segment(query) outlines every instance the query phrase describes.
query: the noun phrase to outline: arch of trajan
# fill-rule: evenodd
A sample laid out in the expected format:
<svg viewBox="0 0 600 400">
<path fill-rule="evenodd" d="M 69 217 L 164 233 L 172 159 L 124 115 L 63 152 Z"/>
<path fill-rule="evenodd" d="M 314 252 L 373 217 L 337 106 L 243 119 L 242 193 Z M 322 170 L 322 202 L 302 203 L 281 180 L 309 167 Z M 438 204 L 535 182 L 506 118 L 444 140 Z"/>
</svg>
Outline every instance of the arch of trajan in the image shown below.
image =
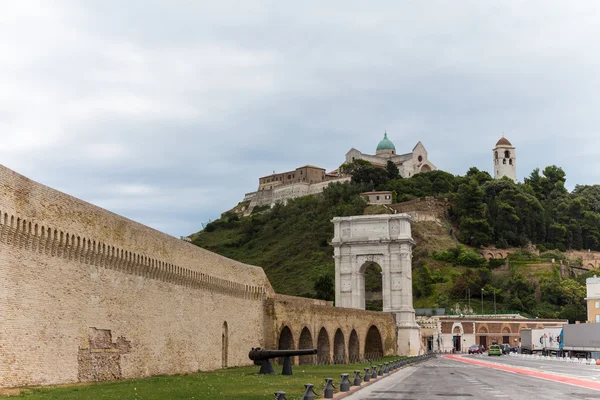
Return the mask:
<svg viewBox="0 0 600 400">
<path fill-rule="evenodd" d="M 365 310 L 365 286 L 364 271 L 372 263 L 378 264 L 382 271 L 382 283 L 383 311 L 394 314 L 398 333 L 397 347 L 401 353 L 410 353 L 420 346 L 420 337 L 419 328 L 415 320 L 412 296 L 412 248 L 415 243 L 412 239 L 410 217 L 406 214 L 385 214 L 334 218 L 334 236 L 333 240 L 335 265 L 335 298 L 337 306 Z"/>
</svg>

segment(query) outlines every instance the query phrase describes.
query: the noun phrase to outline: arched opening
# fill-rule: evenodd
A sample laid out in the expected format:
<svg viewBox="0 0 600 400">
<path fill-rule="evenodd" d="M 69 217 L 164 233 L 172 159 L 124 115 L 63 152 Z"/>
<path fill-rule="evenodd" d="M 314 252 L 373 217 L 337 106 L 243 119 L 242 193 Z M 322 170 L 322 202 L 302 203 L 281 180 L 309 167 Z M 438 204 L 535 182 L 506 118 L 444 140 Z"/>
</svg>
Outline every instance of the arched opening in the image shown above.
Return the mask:
<svg viewBox="0 0 600 400">
<path fill-rule="evenodd" d="M 462 332 L 460 327 L 456 325 L 453 329 L 453 336 L 452 340 L 453 344 L 453 350 L 456 352 L 460 352 L 462 343 L 461 332 Z"/>
<path fill-rule="evenodd" d="M 495 151 L 495 159 L 496 159 L 500 158 L 498 156 L 498 151 Z"/>
<path fill-rule="evenodd" d="M 510 158 L 510 151 L 506 150 L 504 153 L 504 157 L 506 158 Z"/>
<path fill-rule="evenodd" d="M 479 332 L 479 343 L 484 349 L 487 348 L 487 338 L 488 332 L 487 328 L 483 327 L 480 327 Z"/>
<path fill-rule="evenodd" d="M 432 171 L 431 167 L 427 164 L 426 164 L 421 167 L 421 172 L 428 172 Z"/>
<path fill-rule="evenodd" d="M 294 349 L 294 342 L 292 333 L 288 326 L 284 326 L 280 334 L 278 344 L 278 350 L 290 350 Z M 279 363 L 282 364 L 283 362 L 283 358 L 279 358 Z M 294 364 L 294 357 L 291 357 L 292 364 Z"/>
<path fill-rule="evenodd" d="M 348 344 L 349 352 L 349 362 L 352 363 L 356 363 L 360 361 L 360 349 L 358 336 L 354 328 L 351 332 L 349 339 L 349 346 Z"/>
<path fill-rule="evenodd" d="M 281 350 L 289 350 L 294 349 L 294 345 L 293 336 L 291 331 L 286 325 L 282 330 L 279 337 L 278 345 L 278 349 Z"/>
<path fill-rule="evenodd" d="M 376 326 L 372 325 L 369 329 L 365 341 L 364 357 L 370 359 L 379 358 L 383 356 L 383 348 L 381 336 L 379 331 Z"/>
<path fill-rule="evenodd" d="M 299 341 L 299 345 L 298 349 L 310 349 L 314 348 L 312 336 L 309 329 L 306 327 L 304 327 L 300 335 Z M 299 364 L 304 365 L 313 364 L 313 355 L 304 355 L 299 357 Z"/>
<path fill-rule="evenodd" d="M 502 330 L 502 337 L 503 335 L 502 343 L 505 344 L 510 344 L 510 336 L 511 332 L 509 327 L 504 327 Z"/>
<path fill-rule="evenodd" d="M 318 336 L 317 343 L 317 364 L 329 364 L 331 360 L 330 359 L 330 342 L 328 334 L 324 326 L 320 331 Z"/>
<path fill-rule="evenodd" d="M 372 262 L 367 262 L 360 268 L 359 279 L 363 282 L 359 282 L 359 286 L 364 286 L 365 300 L 364 308 L 367 310 L 376 311 L 383 311 L 382 274 L 382 269 L 379 264 Z"/>
<path fill-rule="evenodd" d="M 346 362 L 346 352 L 345 339 L 341 329 L 337 329 L 335 334 L 334 341 L 334 364 L 342 364 Z"/>
<path fill-rule="evenodd" d="M 222 326 L 222 368 L 227 368 L 228 364 L 228 326 L 227 322 L 224 322 Z"/>
</svg>

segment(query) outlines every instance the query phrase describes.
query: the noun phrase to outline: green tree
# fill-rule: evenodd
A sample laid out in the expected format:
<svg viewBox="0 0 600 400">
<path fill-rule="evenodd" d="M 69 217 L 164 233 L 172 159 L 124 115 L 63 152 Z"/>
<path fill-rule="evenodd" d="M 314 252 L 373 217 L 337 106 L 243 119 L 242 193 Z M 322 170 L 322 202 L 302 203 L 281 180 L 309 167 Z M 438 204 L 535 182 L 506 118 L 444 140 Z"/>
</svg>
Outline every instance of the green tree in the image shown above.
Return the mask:
<svg viewBox="0 0 600 400">
<path fill-rule="evenodd" d="M 335 296 L 335 284 L 333 276 L 329 273 L 325 273 L 318 277 L 314 284 L 314 289 L 316 294 L 316 298 L 329 301 L 333 301 Z"/>
<path fill-rule="evenodd" d="M 387 174 L 389 179 L 395 179 L 399 177 L 400 176 L 398 167 L 395 164 L 395 163 L 390 160 L 388 160 L 386 166 Z"/>
</svg>

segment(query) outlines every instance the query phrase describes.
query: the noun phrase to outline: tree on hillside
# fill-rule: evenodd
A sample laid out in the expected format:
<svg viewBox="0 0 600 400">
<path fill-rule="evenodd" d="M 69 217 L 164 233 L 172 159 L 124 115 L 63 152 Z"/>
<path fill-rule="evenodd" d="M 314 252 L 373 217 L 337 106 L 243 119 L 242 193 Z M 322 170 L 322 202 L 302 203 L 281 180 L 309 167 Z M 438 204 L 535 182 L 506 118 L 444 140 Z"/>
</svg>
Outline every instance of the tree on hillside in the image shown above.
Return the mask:
<svg viewBox="0 0 600 400">
<path fill-rule="evenodd" d="M 389 179 L 395 179 L 399 177 L 400 177 L 399 170 L 397 166 L 390 160 L 388 160 L 386 166 L 387 174 Z"/>
<path fill-rule="evenodd" d="M 458 219 L 460 233 L 459 238 L 462 242 L 474 246 L 480 246 L 489 243 L 491 234 L 491 228 L 485 216 L 485 206 L 483 202 L 484 192 L 475 180 L 471 179 L 466 183 L 461 184 L 458 190 L 456 203 L 453 209 L 454 213 Z"/>
<path fill-rule="evenodd" d="M 389 179 L 388 174 L 386 170 L 382 168 L 374 166 L 368 166 L 364 165 L 358 167 L 353 170 L 352 175 L 351 182 L 355 184 L 366 184 L 373 190 L 379 190 L 381 186 L 387 183 Z"/>
</svg>

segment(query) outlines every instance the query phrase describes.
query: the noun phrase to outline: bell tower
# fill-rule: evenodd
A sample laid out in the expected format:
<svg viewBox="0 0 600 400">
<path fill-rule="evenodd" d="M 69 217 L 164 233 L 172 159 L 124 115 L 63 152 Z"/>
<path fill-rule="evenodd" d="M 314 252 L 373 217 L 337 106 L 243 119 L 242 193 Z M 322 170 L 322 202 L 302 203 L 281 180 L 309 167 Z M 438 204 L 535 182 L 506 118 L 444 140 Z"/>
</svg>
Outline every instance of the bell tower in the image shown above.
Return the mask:
<svg viewBox="0 0 600 400">
<path fill-rule="evenodd" d="M 516 154 L 515 147 L 503 136 L 496 144 L 495 148 L 493 150 L 493 155 L 494 179 L 500 179 L 505 176 L 516 182 Z"/>
</svg>

